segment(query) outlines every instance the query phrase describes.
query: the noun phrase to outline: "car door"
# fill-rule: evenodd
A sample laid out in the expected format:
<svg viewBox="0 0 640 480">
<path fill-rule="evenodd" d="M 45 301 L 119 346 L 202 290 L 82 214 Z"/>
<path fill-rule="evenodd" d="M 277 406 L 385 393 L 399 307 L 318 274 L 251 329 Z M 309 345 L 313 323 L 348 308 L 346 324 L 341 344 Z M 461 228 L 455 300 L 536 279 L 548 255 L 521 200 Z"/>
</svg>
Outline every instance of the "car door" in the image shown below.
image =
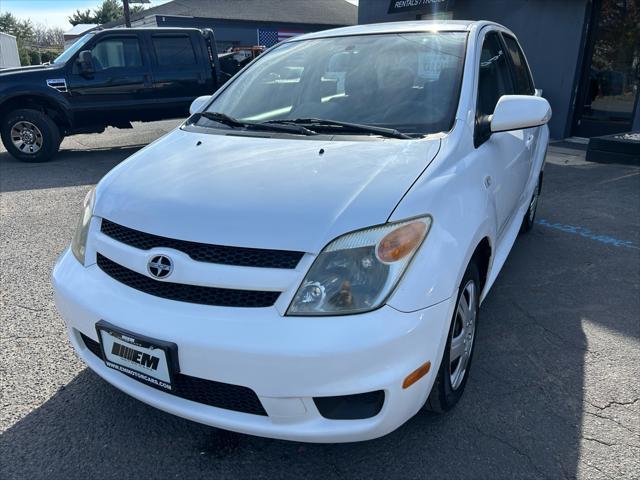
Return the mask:
<svg viewBox="0 0 640 480">
<path fill-rule="evenodd" d="M 212 94 L 213 74 L 210 62 L 202 41 L 197 37 L 195 32 L 169 32 L 165 33 L 152 33 L 149 38 L 153 61 L 153 80 L 154 96 L 167 109 L 171 110 L 175 116 L 187 116 L 190 104 L 198 96 Z"/>
<path fill-rule="evenodd" d="M 72 98 L 76 121 L 80 125 L 110 124 L 115 125 L 139 119 L 144 108 L 151 100 L 152 85 L 149 62 L 141 45 L 139 37 L 134 33 L 116 33 L 108 35 L 100 35 L 88 48 L 91 52 L 95 72 L 91 74 L 82 74 L 78 65 L 73 61 L 68 79 L 68 88 Z"/>
<path fill-rule="evenodd" d="M 524 55 L 516 39 L 510 35 L 502 33 L 502 36 L 508 57 L 514 85 L 515 93 L 519 95 L 535 95 L 535 88 L 528 64 Z M 538 137 L 540 131 L 540 127 L 524 129 L 525 145 L 527 149 L 527 173 L 528 171 L 527 180 L 532 175 L 538 175 L 533 170 L 534 150 Z"/>
<path fill-rule="evenodd" d="M 483 138 L 477 138 L 480 132 L 476 131 L 476 144 L 478 156 L 486 162 L 488 175 L 484 180 L 492 193 L 495 204 L 498 232 L 498 237 L 502 235 L 520 205 L 520 200 L 528 177 L 530 157 L 524 130 L 494 133 Z M 498 31 L 489 31 L 484 37 L 480 54 L 477 95 L 476 117 L 480 119 L 488 117 L 493 114 L 496 105 L 501 96 L 515 94 L 512 76 L 503 44 Z"/>
</svg>

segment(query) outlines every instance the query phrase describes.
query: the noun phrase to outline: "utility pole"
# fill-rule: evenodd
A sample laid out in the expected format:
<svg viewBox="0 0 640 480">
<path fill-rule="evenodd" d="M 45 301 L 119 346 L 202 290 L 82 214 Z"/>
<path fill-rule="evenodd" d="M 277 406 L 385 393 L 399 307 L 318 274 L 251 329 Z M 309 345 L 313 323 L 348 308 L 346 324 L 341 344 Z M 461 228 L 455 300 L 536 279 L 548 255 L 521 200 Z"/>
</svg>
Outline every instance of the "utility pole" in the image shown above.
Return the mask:
<svg viewBox="0 0 640 480">
<path fill-rule="evenodd" d="M 123 8 L 124 12 L 125 24 L 126 28 L 131 28 L 130 10 L 129 7 L 129 0 L 122 0 L 123 2 Z"/>
<path fill-rule="evenodd" d="M 129 4 L 149 4 L 151 0 L 122 0 L 123 4 L 123 8 L 126 28 L 131 28 L 131 20 L 130 9 Z"/>
</svg>

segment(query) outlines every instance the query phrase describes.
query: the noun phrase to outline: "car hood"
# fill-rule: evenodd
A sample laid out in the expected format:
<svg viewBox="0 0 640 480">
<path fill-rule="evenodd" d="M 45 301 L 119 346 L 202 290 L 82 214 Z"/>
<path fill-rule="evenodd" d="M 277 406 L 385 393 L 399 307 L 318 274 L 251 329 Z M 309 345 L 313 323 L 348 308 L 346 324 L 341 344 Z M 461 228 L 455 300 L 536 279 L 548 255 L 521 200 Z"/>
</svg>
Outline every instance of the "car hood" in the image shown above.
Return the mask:
<svg viewBox="0 0 640 480">
<path fill-rule="evenodd" d="M 317 253 L 333 238 L 349 231 L 386 222 L 396 205 L 438 152 L 440 139 L 397 140 L 337 140 L 266 138 L 198 133 L 177 129 L 134 155 L 110 172 L 98 186 L 95 214 L 131 228 L 171 238 L 224 245 L 293 250 Z"/>
<path fill-rule="evenodd" d="M 8 68 L 4 69 L 0 69 L 0 77 L 9 76 L 13 76 L 22 74 L 31 75 L 40 72 L 55 70 L 61 69 L 61 66 L 50 64 L 46 65 L 29 66 Z"/>
</svg>

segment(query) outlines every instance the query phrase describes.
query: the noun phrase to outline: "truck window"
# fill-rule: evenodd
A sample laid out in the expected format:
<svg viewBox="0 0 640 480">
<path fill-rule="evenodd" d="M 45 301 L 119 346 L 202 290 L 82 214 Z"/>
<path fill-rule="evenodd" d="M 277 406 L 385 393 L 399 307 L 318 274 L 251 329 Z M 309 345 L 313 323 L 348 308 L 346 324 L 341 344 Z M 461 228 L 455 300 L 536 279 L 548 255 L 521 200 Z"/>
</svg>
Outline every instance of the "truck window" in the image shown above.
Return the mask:
<svg viewBox="0 0 640 480">
<path fill-rule="evenodd" d="M 197 62 L 192 43 L 190 37 L 186 35 L 168 35 L 162 36 L 158 35 L 154 35 L 152 39 L 158 65 L 163 66 L 176 66 L 195 65 Z"/>
<path fill-rule="evenodd" d="M 132 37 L 112 37 L 99 41 L 91 50 L 94 66 L 97 71 L 104 70 L 111 68 L 125 68 L 138 67 L 142 66 L 142 60 L 138 38 Z"/>
<path fill-rule="evenodd" d="M 523 95 L 533 95 L 535 92 L 534 87 L 526 61 L 522 52 L 516 40 L 512 37 L 507 35 L 503 35 L 506 47 L 513 64 L 515 81 L 516 93 Z"/>
</svg>

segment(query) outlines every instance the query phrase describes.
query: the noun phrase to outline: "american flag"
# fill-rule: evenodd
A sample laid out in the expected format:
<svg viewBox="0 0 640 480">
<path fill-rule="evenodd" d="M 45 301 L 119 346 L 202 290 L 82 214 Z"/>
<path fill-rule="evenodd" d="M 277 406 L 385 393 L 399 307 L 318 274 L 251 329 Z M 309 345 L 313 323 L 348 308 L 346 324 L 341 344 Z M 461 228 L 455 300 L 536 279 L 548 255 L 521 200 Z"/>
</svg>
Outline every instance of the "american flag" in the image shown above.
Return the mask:
<svg viewBox="0 0 640 480">
<path fill-rule="evenodd" d="M 294 37 L 303 33 L 304 32 L 299 31 L 283 30 L 266 30 L 258 29 L 258 44 L 263 46 L 270 47 L 276 44 L 289 38 Z"/>
</svg>

